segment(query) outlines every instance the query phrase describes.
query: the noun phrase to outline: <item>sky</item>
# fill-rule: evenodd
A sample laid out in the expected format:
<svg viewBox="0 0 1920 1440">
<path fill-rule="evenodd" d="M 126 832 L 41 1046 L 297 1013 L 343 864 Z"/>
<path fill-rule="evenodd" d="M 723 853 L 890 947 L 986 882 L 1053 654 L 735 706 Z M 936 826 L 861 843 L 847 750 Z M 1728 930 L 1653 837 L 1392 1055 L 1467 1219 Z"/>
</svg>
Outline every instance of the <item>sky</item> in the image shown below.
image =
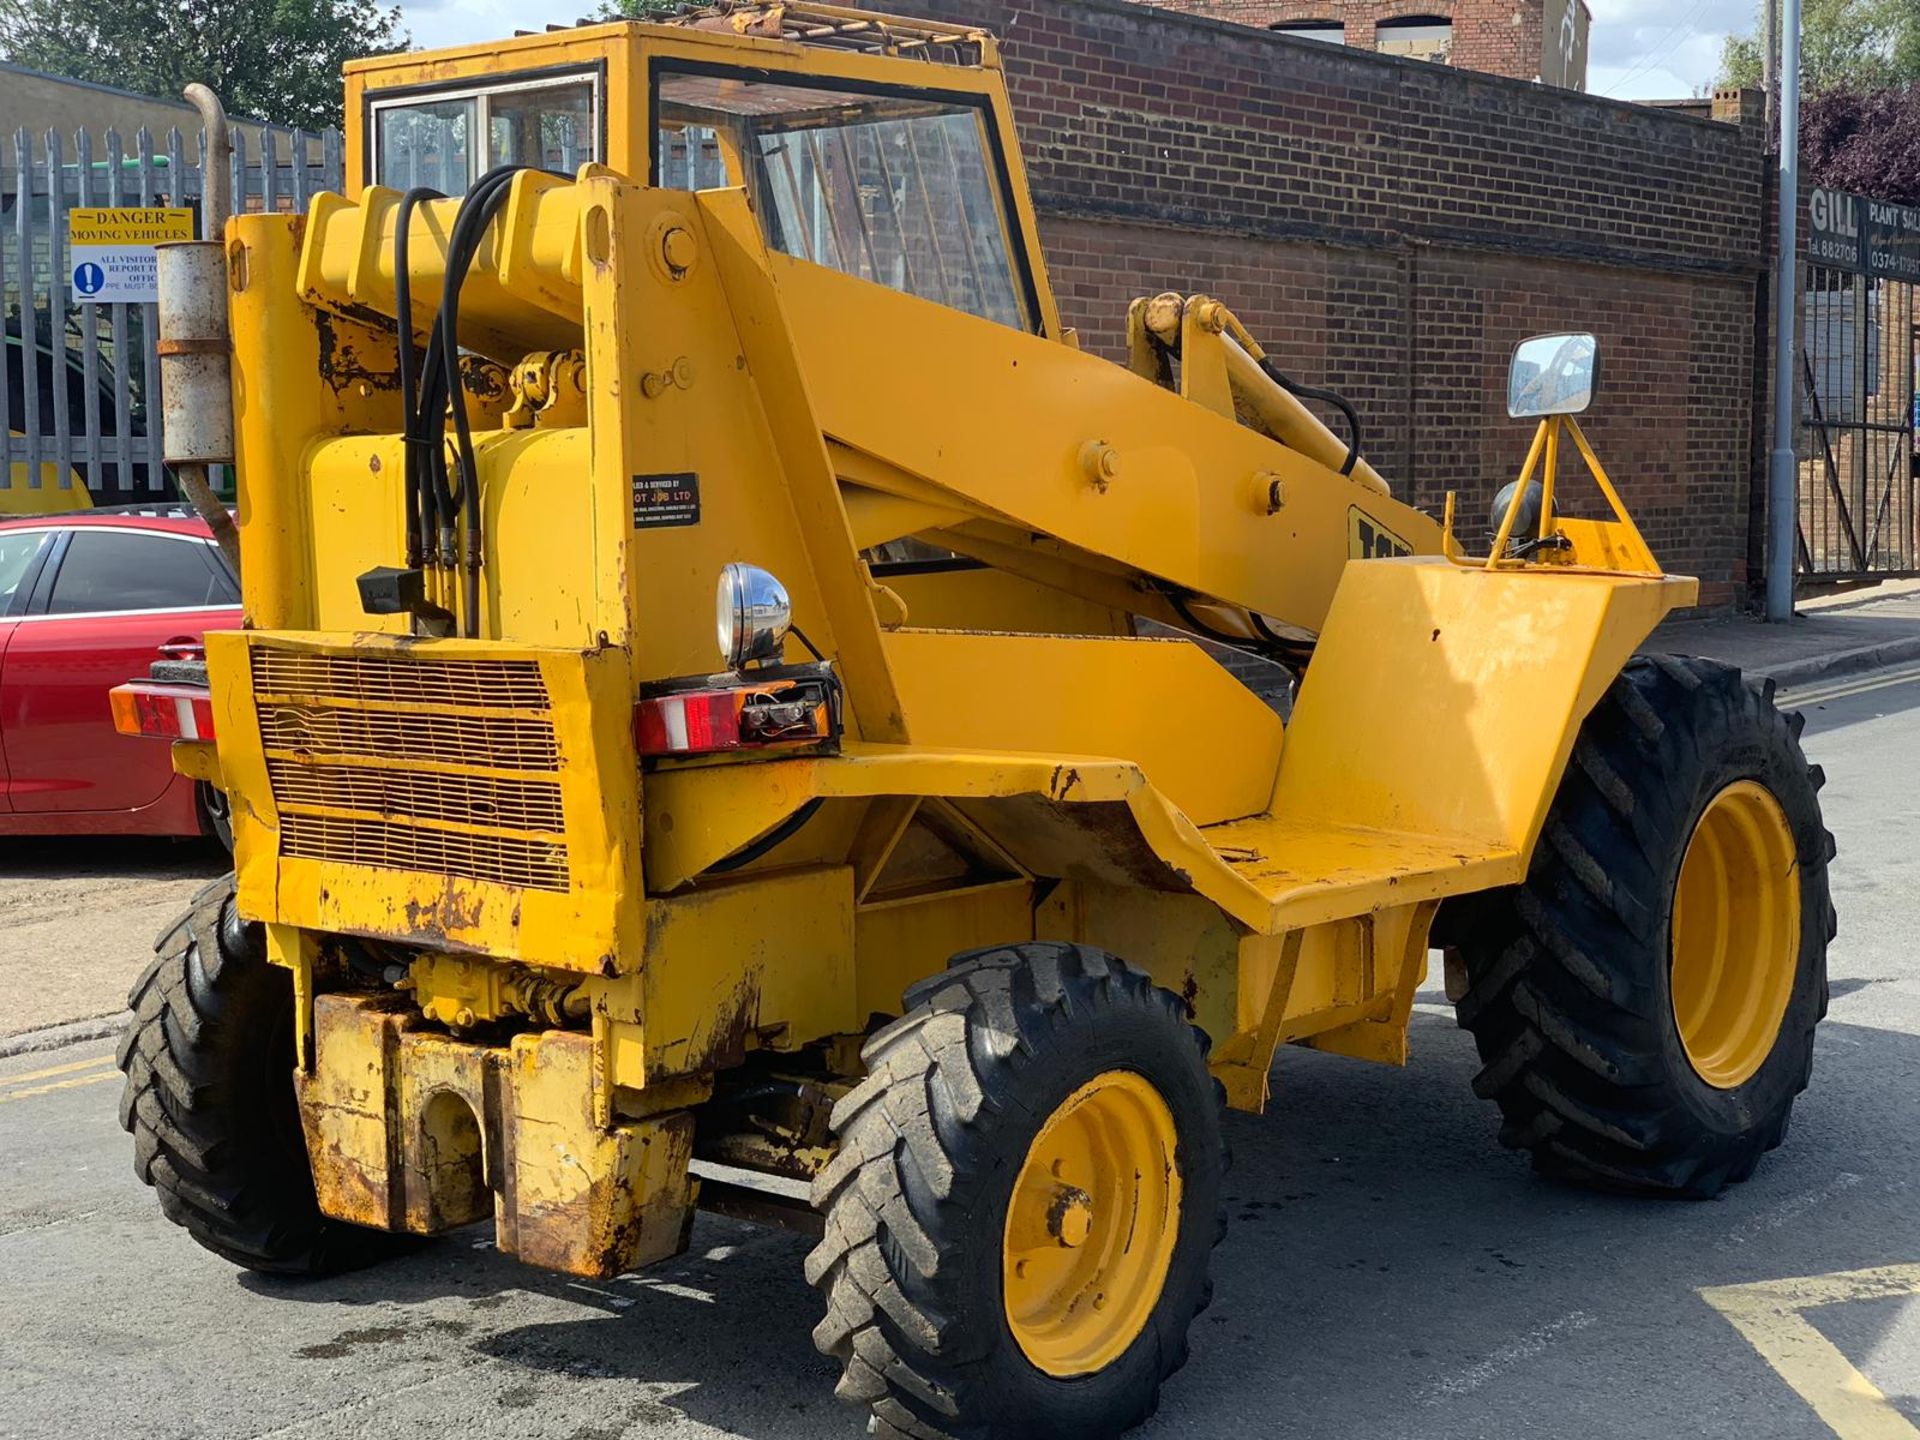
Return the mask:
<svg viewBox="0 0 1920 1440">
<path fill-rule="evenodd" d="M 1752 0 L 1588 0 L 1593 15 L 1589 51 L 1588 91 L 1624 99 L 1673 99 L 1694 95 L 1711 86 L 1717 74 L 1723 38 L 1731 31 L 1751 31 L 1755 20 Z M 558 4 L 575 8 L 530 19 L 524 0 L 425 0 L 425 4 L 402 2 L 405 22 L 417 46 L 428 48 L 499 38 L 548 21 L 565 24 L 598 8 L 596 0 L 557 0 Z"/>
<path fill-rule="evenodd" d="M 1592 15 L 1589 43 L 1588 92 L 1624 99 L 1667 99 L 1688 97 L 1711 87 L 1718 75 L 1723 39 L 1730 33 L 1752 33 L 1757 19 L 1753 0 L 1588 0 Z"/>
</svg>

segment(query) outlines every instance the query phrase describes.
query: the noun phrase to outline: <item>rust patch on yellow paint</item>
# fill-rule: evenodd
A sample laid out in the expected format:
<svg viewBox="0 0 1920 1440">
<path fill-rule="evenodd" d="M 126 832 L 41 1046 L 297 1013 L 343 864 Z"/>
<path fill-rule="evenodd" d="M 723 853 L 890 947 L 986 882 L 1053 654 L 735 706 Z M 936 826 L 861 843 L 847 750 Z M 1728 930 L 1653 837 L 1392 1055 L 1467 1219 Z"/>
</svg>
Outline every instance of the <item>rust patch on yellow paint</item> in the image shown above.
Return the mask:
<svg viewBox="0 0 1920 1440">
<path fill-rule="evenodd" d="M 416 898 L 408 900 L 404 909 L 407 939 L 424 944 L 446 943 L 453 932 L 470 932 L 480 927 L 484 909 L 484 897 L 450 877 L 440 895 L 429 900 Z"/>
<path fill-rule="evenodd" d="M 319 342 L 320 377 L 336 395 L 358 385 L 364 385 L 374 390 L 390 391 L 398 388 L 397 355 L 389 365 L 379 355 L 371 362 L 364 358 L 358 346 L 342 337 L 336 327 L 334 316 L 324 309 L 315 309 L 311 311 Z M 392 326 L 390 320 L 369 310 L 353 317 L 369 327 Z"/>
</svg>

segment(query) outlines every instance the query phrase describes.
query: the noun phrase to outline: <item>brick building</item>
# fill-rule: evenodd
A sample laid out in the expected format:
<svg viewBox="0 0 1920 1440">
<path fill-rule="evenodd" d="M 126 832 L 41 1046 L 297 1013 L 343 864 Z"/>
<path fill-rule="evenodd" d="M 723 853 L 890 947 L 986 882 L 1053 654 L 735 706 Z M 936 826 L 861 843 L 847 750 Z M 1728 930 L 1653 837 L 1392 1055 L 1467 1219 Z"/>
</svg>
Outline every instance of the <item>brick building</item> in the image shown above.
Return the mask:
<svg viewBox="0 0 1920 1440">
<path fill-rule="evenodd" d="M 1400 57 L 1433 61 L 1523 80 L 1539 80 L 1573 89 L 1584 89 L 1590 12 L 1584 0 L 1155 0 L 1165 8 Z"/>
<path fill-rule="evenodd" d="M 1052 278 L 1066 314 L 1089 348 L 1121 358 L 1128 299 L 1162 290 L 1217 294 L 1233 306 L 1288 373 L 1349 395 L 1365 420 L 1367 454 L 1403 495 L 1436 511 L 1448 489 L 1459 491 L 1464 532 L 1474 539 L 1495 490 L 1518 472 L 1531 432 L 1504 415 L 1504 375 L 1512 344 L 1529 333 L 1578 327 L 1598 333 L 1606 377 L 1587 429 L 1656 552 L 1670 568 L 1702 577 L 1704 605 L 1724 607 L 1743 597 L 1760 528 L 1748 511 L 1763 493 L 1768 171 L 1759 114 L 1736 93 L 1718 97 L 1711 120 L 1109 0 L 889 0 L 945 22 L 979 24 L 1000 36 Z M 1593 498 L 1581 484 L 1566 499 Z"/>
</svg>

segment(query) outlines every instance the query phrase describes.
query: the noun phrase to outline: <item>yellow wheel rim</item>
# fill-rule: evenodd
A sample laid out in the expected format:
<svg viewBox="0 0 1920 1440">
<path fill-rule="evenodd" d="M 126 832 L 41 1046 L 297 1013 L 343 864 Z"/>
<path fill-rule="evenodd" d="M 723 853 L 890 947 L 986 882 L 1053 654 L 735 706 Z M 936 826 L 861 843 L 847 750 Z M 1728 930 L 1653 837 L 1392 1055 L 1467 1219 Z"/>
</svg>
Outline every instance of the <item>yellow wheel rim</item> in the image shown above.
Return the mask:
<svg viewBox="0 0 1920 1440">
<path fill-rule="evenodd" d="M 1704 1081 L 1728 1090 L 1752 1078 L 1772 1051 L 1793 991 L 1801 940 L 1800 892 L 1796 845 L 1784 811 L 1768 789 L 1745 779 L 1720 790 L 1702 814 L 1683 858 L 1674 902 L 1671 937 L 1671 992 L 1676 1025 L 1690 1063 Z"/>
<path fill-rule="evenodd" d="M 1067 1377 L 1096 1372 L 1117 1360 L 1141 1333 L 1159 1300 L 1178 1238 L 1182 1193 L 1173 1116 L 1157 1090 L 1144 1077 L 1129 1071 L 1106 1071 L 1078 1089 L 1052 1113 L 1034 1140 L 1014 1185 L 1004 1233 L 1003 1296 L 1009 1327 L 1029 1361 L 1050 1376 Z"/>
</svg>

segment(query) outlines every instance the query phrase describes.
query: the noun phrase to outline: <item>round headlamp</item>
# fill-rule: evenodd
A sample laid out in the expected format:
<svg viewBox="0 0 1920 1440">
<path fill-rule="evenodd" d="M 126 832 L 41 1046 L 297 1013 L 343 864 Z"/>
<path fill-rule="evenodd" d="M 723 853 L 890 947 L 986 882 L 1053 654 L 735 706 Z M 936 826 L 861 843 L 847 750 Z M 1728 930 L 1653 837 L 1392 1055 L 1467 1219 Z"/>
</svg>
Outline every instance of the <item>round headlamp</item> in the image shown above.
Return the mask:
<svg viewBox="0 0 1920 1440">
<path fill-rule="evenodd" d="M 783 584 L 769 572 L 751 564 L 736 561 L 723 567 L 717 589 L 717 637 L 725 668 L 735 671 L 750 663 L 776 662 L 782 657 L 784 641 L 791 624 L 791 603 Z"/>
</svg>

